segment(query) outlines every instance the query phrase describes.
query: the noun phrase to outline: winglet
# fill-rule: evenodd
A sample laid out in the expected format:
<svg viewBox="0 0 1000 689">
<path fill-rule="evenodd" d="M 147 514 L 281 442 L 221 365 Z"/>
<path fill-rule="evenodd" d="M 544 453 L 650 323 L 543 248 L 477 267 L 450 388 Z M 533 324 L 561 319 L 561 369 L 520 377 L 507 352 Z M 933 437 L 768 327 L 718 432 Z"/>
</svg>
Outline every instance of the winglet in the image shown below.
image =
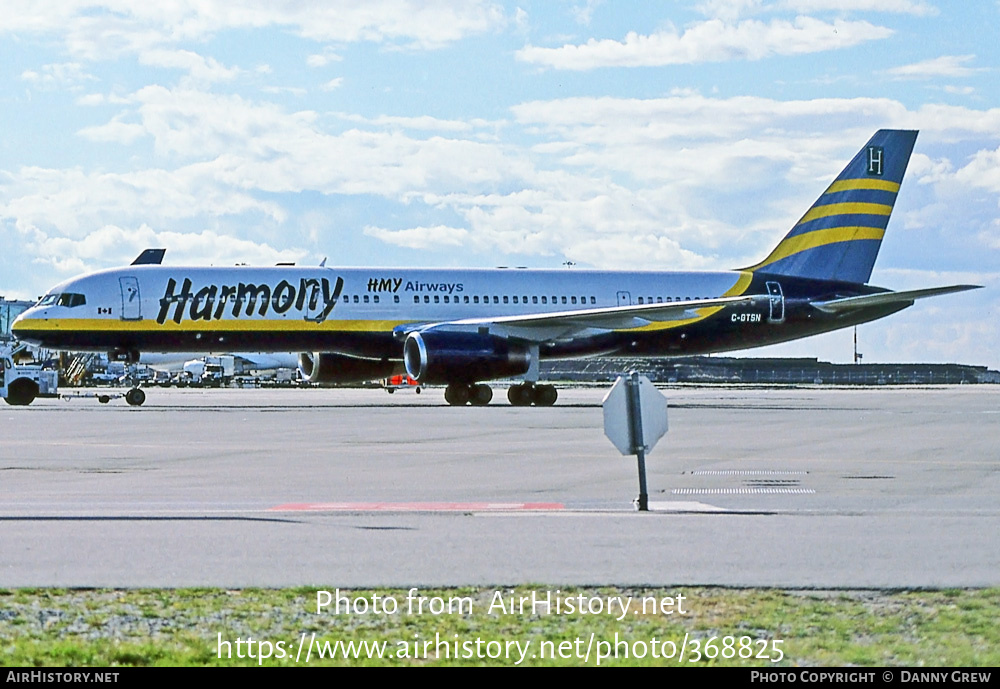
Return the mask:
<svg viewBox="0 0 1000 689">
<path fill-rule="evenodd" d="M 160 265 L 164 257 L 166 249 L 145 249 L 130 265 Z"/>
</svg>

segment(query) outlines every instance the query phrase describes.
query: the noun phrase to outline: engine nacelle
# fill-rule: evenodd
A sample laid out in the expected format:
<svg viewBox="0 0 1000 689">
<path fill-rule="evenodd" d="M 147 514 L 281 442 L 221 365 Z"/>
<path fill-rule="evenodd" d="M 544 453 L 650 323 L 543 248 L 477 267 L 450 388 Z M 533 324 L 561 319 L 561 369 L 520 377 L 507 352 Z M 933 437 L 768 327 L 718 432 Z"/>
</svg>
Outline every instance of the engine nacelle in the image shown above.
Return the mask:
<svg viewBox="0 0 1000 689">
<path fill-rule="evenodd" d="M 398 362 L 387 360 L 361 359 L 334 353 L 301 353 L 299 357 L 299 369 L 305 379 L 312 383 L 354 383 L 370 381 L 388 377 L 399 372 Z"/>
<path fill-rule="evenodd" d="M 532 355 L 526 346 L 512 343 L 503 338 L 476 333 L 448 332 L 415 332 L 409 334 L 404 344 L 404 361 L 408 375 L 422 383 L 468 383 L 524 374 L 530 369 Z"/>
</svg>

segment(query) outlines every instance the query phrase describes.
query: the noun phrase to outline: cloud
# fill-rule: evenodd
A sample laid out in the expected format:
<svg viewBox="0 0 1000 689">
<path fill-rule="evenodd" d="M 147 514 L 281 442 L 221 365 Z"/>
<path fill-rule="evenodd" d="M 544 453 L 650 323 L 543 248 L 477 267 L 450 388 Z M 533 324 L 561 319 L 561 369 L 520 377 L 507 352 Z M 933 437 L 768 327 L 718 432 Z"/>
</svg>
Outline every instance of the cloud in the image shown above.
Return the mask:
<svg viewBox="0 0 1000 689">
<path fill-rule="evenodd" d="M 773 20 L 767 23 L 751 19 L 731 24 L 717 18 L 691 25 L 681 33 L 672 28 L 647 35 L 630 32 L 623 41 L 591 39 L 585 44 L 548 48 L 527 46 L 516 53 L 518 60 L 555 69 L 586 70 L 602 67 L 624 67 L 657 66 L 741 60 L 759 60 L 778 55 L 798 55 L 847 48 L 869 41 L 884 39 L 892 35 L 893 30 L 863 21 L 836 20 L 832 22 L 801 16 L 793 20 Z"/>
<path fill-rule="evenodd" d="M 887 74 L 898 79 L 930 79 L 943 77 L 956 78 L 966 78 L 984 70 L 980 68 L 973 68 L 965 65 L 975 59 L 975 55 L 963 55 L 961 56 L 943 56 L 886 70 Z"/>
<path fill-rule="evenodd" d="M 917 16 L 936 16 L 939 12 L 936 7 L 922 0 L 784 0 L 777 5 L 799 12 L 812 13 L 825 11 L 848 12 L 876 12 L 906 14 Z"/>
<path fill-rule="evenodd" d="M 60 63 L 44 65 L 40 71 L 26 70 L 20 75 L 22 80 L 42 89 L 60 89 L 64 88 L 75 89 L 80 88 L 84 82 L 97 81 L 96 77 L 86 72 L 81 63 L 74 62 L 70 63 Z"/>
<path fill-rule="evenodd" d="M 69 51 L 80 58 L 95 61 L 114 59 L 125 53 L 138 53 L 191 41 L 202 41 L 221 31 L 272 28 L 288 30 L 313 41 L 349 43 L 361 41 L 396 44 L 413 49 L 436 49 L 469 36 L 503 28 L 507 21 L 502 7 L 487 0 L 456 2 L 449 0 L 370 0 L 364 3 L 346 2 L 303 3 L 296 0 L 277 0 L 263 4 L 254 0 L 200 0 L 196 2 L 169 2 L 139 3 L 128 0 L 10 0 L 4 4 L 4 20 L 0 26 L 0 33 L 62 36 Z"/>
<path fill-rule="evenodd" d="M 369 226 L 364 229 L 364 234 L 375 238 L 386 243 L 407 248 L 418 249 L 437 248 L 443 246 L 460 246 L 466 243 L 470 233 L 465 229 L 440 225 L 433 227 L 418 227 L 401 230 L 390 230 L 373 226 Z"/>
<path fill-rule="evenodd" d="M 37 254 L 36 264 L 49 265 L 64 274 L 76 274 L 107 265 L 126 265 L 147 247 L 168 247 L 168 262 L 175 265 L 232 265 L 243 263 L 254 265 L 273 265 L 279 262 L 300 262 L 308 253 L 299 249 L 276 249 L 267 244 L 218 233 L 214 231 L 188 232 L 157 231 L 145 224 L 130 228 L 107 225 L 78 238 L 38 236 L 28 242 Z"/>
<path fill-rule="evenodd" d="M 128 145 L 146 134 L 146 130 L 142 125 L 123 121 L 121 117 L 116 116 L 113 120 L 103 125 L 82 128 L 78 133 L 80 136 L 96 142 L 110 142 Z"/>
<path fill-rule="evenodd" d="M 139 59 L 140 64 L 163 68 L 184 70 L 188 73 L 188 84 L 210 84 L 214 82 L 233 80 L 243 72 L 238 68 L 227 68 L 213 58 L 206 58 L 194 52 L 186 50 L 174 50 L 152 49 L 140 52 Z"/>
</svg>

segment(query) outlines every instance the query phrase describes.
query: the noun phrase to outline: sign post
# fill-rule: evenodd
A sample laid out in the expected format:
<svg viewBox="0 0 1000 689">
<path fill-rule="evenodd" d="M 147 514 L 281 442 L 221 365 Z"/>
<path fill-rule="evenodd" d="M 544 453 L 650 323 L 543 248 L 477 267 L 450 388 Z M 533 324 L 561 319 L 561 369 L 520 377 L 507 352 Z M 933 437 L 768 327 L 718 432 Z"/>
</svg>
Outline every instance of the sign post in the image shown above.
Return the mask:
<svg viewBox="0 0 1000 689">
<path fill-rule="evenodd" d="M 619 377 L 603 401 L 605 434 L 623 455 L 633 454 L 637 456 L 639 480 L 639 495 L 636 503 L 639 511 L 648 511 L 648 495 L 645 465 L 645 456 L 668 430 L 667 417 L 667 400 L 655 387 L 649 379 L 633 371 L 626 377 Z"/>
</svg>

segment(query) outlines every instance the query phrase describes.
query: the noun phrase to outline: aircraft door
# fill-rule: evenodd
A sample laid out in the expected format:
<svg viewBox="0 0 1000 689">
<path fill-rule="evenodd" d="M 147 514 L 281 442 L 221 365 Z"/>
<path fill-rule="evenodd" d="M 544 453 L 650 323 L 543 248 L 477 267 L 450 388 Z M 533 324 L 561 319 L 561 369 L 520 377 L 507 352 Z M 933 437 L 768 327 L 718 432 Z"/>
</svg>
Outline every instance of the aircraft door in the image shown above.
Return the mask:
<svg viewBox="0 0 1000 689">
<path fill-rule="evenodd" d="M 618 306 L 626 306 L 631 305 L 631 301 L 630 292 L 626 291 L 617 291 L 617 302 Z"/>
<path fill-rule="evenodd" d="M 784 302 L 783 293 L 779 282 L 767 282 L 766 286 L 769 298 L 769 322 L 774 323 L 781 323 L 785 321 L 784 308 Z"/>
<path fill-rule="evenodd" d="M 142 320 L 141 303 L 138 280 L 134 277 L 119 277 L 122 300 L 121 320 Z"/>
</svg>

